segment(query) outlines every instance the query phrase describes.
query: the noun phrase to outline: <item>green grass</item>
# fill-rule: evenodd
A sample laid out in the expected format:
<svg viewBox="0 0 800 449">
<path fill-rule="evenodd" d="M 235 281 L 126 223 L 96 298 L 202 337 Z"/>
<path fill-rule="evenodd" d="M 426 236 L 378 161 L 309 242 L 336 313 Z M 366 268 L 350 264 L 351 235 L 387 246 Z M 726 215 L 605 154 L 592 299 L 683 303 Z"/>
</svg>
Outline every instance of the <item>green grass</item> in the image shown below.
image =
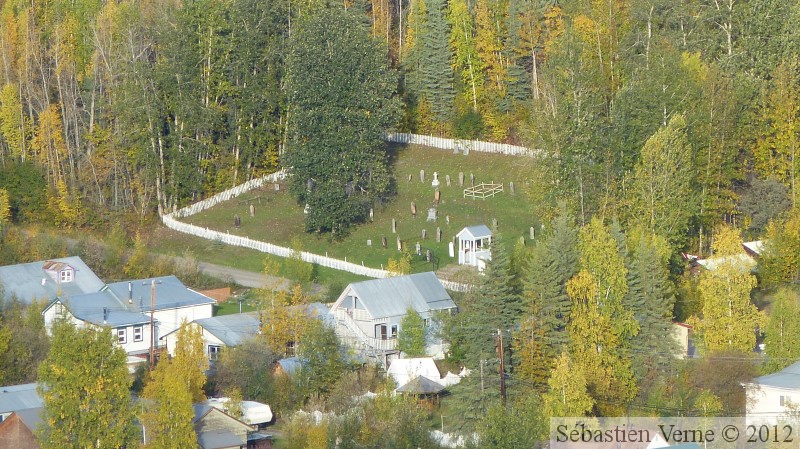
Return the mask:
<svg viewBox="0 0 800 449">
<path fill-rule="evenodd" d="M 396 237 L 400 237 L 406 249 L 412 250 L 419 241 L 424 251 L 430 248 L 439 264 L 435 265 L 425 262 L 424 257 L 414 257 L 413 271 L 424 271 L 454 263 L 448 256 L 448 242 L 465 226 L 483 224 L 491 226 L 492 219 L 498 219 L 499 230 L 506 239 L 526 236 L 528 227 L 538 225 L 538 219 L 530 212 L 524 193 L 529 165 L 535 162 L 529 158 L 486 154 L 473 152 L 466 156 L 448 151 L 411 145 L 407 146 L 393 146 L 391 152 L 399 194 L 388 204 L 375 208 L 374 221 L 353 227 L 347 237 L 334 242 L 328 235 L 306 234 L 303 229 L 304 214 L 301 207 L 283 188 L 277 193 L 271 184 L 183 220 L 192 224 L 289 247 L 293 241 L 300 241 L 303 250 L 377 268 L 384 267 L 390 257 L 397 258 Z M 261 270 L 264 254 L 240 248 L 235 249 L 208 242 L 202 250 L 200 259 L 251 270 Z M 493 182 L 505 184 L 505 191 L 492 198 L 482 199 L 463 198 L 463 188 L 470 185 L 470 173 L 474 174 L 476 183 Z M 434 170 L 439 173 L 441 200 L 438 208 L 439 220 L 435 223 L 426 221 L 427 209 L 433 205 L 434 189 L 431 185 Z M 340 273 L 329 275 L 320 267 L 317 279 L 344 281 Z M 465 187 L 458 186 L 458 172 L 464 172 Z M 442 241 L 438 244 L 435 239 L 437 226 L 442 229 Z M 241 228 L 233 228 L 234 215 L 241 217 Z M 392 218 L 397 220 L 397 236 L 391 233 Z M 411 216 L 411 202 L 416 202 L 417 218 Z M 418 179 L 421 168 L 427 173 L 424 184 Z M 515 183 L 516 194 L 510 194 L 508 182 Z M 251 202 L 255 207 L 255 218 L 248 215 Z M 381 246 L 382 236 L 387 238 L 387 249 Z M 427 230 L 427 239 L 423 241 L 421 235 L 423 229 Z M 452 185 L 447 186 L 445 179 L 449 173 Z M 213 259 L 208 258 L 209 253 L 213 253 Z M 449 214 L 450 224 L 445 222 Z"/>
</svg>

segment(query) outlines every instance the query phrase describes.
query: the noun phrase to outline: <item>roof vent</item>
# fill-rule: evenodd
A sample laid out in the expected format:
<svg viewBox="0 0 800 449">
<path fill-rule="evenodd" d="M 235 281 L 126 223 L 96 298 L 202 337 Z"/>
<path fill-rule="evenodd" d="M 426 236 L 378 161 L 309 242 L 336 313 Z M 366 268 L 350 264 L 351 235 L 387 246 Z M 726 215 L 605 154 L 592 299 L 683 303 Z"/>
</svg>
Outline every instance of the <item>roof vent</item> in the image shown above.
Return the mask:
<svg viewBox="0 0 800 449">
<path fill-rule="evenodd" d="M 128 304 L 132 304 L 132 282 L 128 282 Z"/>
</svg>

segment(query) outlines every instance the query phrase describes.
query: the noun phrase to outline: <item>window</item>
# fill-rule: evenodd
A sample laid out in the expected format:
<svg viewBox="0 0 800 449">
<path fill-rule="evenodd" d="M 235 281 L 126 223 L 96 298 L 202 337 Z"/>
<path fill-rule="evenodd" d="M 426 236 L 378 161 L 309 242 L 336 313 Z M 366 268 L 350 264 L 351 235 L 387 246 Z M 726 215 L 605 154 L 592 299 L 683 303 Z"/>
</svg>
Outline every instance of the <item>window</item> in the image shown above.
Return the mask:
<svg viewBox="0 0 800 449">
<path fill-rule="evenodd" d="M 290 341 L 286 343 L 286 356 L 288 357 L 292 357 L 296 355 L 296 346 L 294 341 Z"/>
<path fill-rule="evenodd" d="M 116 330 L 117 333 L 118 343 L 122 345 L 126 344 L 127 340 L 127 328 L 121 328 Z"/>
<path fill-rule="evenodd" d="M 60 281 L 63 283 L 67 283 L 72 281 L 73 275 L 73 271 L 70 269 L 65 269 L 60 272 Z"/>
<path fill-rule="evenodd" d="M 391 332 L 390 334 L 391 338 L 397 338 L 398 336 L 398 326 L 397 324 L 393 324 L 392 326 L 391 324 Z"/>
<path fill-rule="evenodd" d="M 779 399 L 780 406 L 788 406 L 791 401 L 790 402 L 790 397 L 786 396 L 780 396 L 780 401 Z"/>
<path fill-rule="evenodd" d="M 137 326 L 133 327 L 133 341 L 135 342 L 139 342 L 143 341 L 143 327 L 141 326 Z"/>
<path fill-rule="evenodd" d="M 424 326 L 426 327 L 430 327 L 431 325 L 431 319 L 429 318 L 425 318 L 424 321 Z"/>
<path fill-rule="evenodd" d="M 220 352 L 221 350 L 221 346 L 215 345 L 209 345 L 208 347 L 209 359 L 213 361 L 215 361 L 219 359 Z"/>
<path fill-rule="evenodd" d="M 57 302 L 54 307 L 55 314 L 60 317 L 63 316 L 65 311 L 64 306 L 61 302 Z"/>
</svg>

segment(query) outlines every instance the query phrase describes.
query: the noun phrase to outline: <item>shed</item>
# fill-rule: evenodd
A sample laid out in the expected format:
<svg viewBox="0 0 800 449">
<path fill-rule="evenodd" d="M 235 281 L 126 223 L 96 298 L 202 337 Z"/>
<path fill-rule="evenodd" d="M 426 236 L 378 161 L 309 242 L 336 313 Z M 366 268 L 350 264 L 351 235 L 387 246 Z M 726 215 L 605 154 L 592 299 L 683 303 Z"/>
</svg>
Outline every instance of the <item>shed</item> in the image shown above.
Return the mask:
<svg viewBox="0 0 800 449">
<path fill-rule="evenodd" d="M 487 261 L 491 260 L 491 253 L 490 249 L 492 240 L 492 232 L 487 226 L 483 225 L 465 227 L 455 235 L 458 240 L 458 263 L 462 265 L 468 265 L 477 267 L 479 271 L 483 270 Z"/>
</svg>

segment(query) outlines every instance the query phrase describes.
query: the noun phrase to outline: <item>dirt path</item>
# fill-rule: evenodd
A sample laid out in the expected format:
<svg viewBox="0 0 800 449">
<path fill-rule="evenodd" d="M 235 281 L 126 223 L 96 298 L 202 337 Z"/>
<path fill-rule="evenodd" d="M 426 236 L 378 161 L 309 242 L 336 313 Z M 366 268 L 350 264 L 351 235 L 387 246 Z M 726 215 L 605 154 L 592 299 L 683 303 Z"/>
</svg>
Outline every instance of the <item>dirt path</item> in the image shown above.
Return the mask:
<svg viewBox="0 0 800 449">
<path fill-rule="evenodd" d="M 291 287 L 291 282 L 287 279 L 273 276 L 267 277 L 264 273 L 248 271 L 230 267 L 203 262 L 198 262 L 198 269 L 201 273 L 226 281 L 231 281 L 241 286 L 251 288 L 266 288 L 269 280 L 269 285 L 277 285 L 279 289 L 288 291 Z M 311 293 L 313 296 L 324 295 L 326 291 L 325 287 L 319 284 L 312 284 Z"/>
</svg>

